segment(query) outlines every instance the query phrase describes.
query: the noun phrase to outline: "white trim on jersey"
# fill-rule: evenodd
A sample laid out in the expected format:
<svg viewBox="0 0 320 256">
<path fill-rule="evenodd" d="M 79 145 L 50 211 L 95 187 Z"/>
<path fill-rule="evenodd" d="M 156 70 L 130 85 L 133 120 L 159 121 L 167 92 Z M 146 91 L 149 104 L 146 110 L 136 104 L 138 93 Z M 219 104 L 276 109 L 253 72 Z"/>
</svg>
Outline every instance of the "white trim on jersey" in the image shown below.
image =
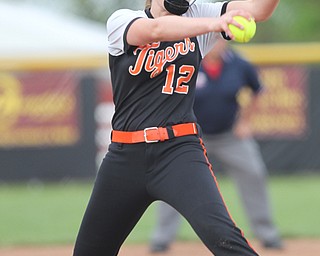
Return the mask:
<svg viewBox="0 0 320 256">
<path fill-rule="evenodd" d="M 107 22 L 107 43 L 108 51 L 111 55 L 116 56 L 118 56 L 124 53 L 124 38 L 123 38 L 125 31 L 132 20 L 133 20 L 140 17 L 147 18 L 146 12 L 142 11 L 135 11 L 127 9 L 120 9 L 113 13 L 110 17 Z"/>
<path fill-rule="evenodd" d="M 108 38 L 107 43 L 108 51 L 111 55 L 116 56 L 122 55 L 124 52 L 124 41 L 123 36 L 130 22 L 137 18 L 147 18 L 145 11 L 135 11 L 127 9 L 120 9 L 113 13 L 110 17 L 107 22 L 107 34 Z M 183 16 L 188 17 L 220 17 L 222 8 L 224 2 L 216 2 L 214 3 L 205 3 L 195 4 L 191 5 L 189 9 Z M 210 33 L 198 36 L 197 38 L 202 56 L 204 56 L 211 50 L 217 39 L 217 36 L 220 36 L 220 33 Z"/>
<path fill-rule="evenodd" d="M 189 10 L 182 16 L 191 17 L 220 17 L 223 5 L 226 2 L 216 2 L 214 3 L 202 3 L 198 4 L 196 3 L 190 6 Z M 197 38 L 202 56 L 203 57 L 212 49 L 214 45 L 217 40 L 217 37 L 221 37 L 221 33 L 217 33 L 209 33 L 197 36 Z"/>
</svg>

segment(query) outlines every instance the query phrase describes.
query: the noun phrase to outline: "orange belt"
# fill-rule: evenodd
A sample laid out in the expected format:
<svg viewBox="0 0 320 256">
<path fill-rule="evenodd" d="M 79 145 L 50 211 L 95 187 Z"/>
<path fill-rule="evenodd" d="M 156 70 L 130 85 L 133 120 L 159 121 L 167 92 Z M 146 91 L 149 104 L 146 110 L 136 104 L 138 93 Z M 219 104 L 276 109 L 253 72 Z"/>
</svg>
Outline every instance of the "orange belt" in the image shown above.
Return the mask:
<svg viewBox="0 0 320 256">
<path fill-rule="evenodd" d="M 198 134 L 197 127 L 195 123 L 187 123 L 183 124 L 179 124 L 171 126 L 165 127 L 150 127 L 143 130 L 135 131 L 124 131 L 112 130 L 112 137 L 111 141 L 119 143 L 128 143 L 128 144 L 145 142 L 146 143 L 153 143 L 167 140 L 171 138 Z"/>
</svg>

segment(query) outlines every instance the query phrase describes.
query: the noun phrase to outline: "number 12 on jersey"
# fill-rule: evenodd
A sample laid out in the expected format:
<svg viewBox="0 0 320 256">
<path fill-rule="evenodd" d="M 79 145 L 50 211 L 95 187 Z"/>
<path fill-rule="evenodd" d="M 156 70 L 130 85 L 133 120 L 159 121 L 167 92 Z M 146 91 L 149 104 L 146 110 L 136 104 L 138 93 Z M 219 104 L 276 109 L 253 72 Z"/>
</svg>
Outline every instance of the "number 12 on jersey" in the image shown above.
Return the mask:
<svg viewBox="0 0 320 256">
<path fill-rule="evenodd" d="M 165 84 L 162 89 L 162 93 L 167 94 L 179 93 L 180 94 L 187 94 L 189 90 L 189 85 L 187 84 L 191 79 L 192 78 L 195 71 L 195 67 L 190 65 L 182 65 L 179 69 L 179 74 L 177 78 L 175 77 L 176 69 L 176 65 L 172 64 L 166 70 L 167 73 L 166 80 Z"/>
</svg>

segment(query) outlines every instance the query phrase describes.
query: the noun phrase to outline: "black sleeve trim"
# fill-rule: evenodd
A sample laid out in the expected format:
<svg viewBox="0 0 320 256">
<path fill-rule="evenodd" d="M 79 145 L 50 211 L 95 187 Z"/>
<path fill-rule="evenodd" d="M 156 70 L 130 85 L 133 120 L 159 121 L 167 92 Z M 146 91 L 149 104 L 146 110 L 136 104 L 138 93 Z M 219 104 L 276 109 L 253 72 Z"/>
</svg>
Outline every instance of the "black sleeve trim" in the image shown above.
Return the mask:
<svg viewBox="0 0 320 256">
<path fill-rule="evenodd" d="M 142 18 L 143 17 L 138 17 L 134 19 L 127 25 L 127 26 L 124 32 L 123 38 L 124 46 L 124 52 L 125 52 L 129 51 L 127 50 L 132 46 L 128 44 L 127 39 L 127 34 L 130 27 L 133 23 L 135 21 L 138 19 Z"/>
<path fill-rule="evenodd" d="M 229 2 L 225 2 L 225 4 L 224 2 L 221 10 L 221 14 L 219 15 L 222 15 L 226 13 L 227 6 Z"/>
<path fill-rule="evenodd" d="M 225 2 L 222 7 L 220 15 L 222 15 L 226 13 L 227 7 L 227 6 L 229 2 Z M 221 32 L 222 37 L 226 40 L 231 40 L 231 39 L 225 32 Z"/>
</svg>

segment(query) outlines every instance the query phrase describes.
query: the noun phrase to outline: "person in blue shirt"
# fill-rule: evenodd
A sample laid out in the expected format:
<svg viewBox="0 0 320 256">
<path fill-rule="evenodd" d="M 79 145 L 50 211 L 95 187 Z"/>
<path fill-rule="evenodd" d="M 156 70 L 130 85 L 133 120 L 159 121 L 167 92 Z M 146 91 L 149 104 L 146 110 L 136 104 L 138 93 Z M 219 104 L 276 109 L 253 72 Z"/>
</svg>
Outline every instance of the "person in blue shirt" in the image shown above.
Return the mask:
<svg viewBox="0 0 320 256">
<path fill-rule="evenodd" d="M 257 144 L 252 135 L 249 121 L 251 113 L 255 111 L 258 98 L 263 89 L 255 67 L 228 46 L 226 40 L 219 40 L 214 48 L 204 59 L 198 76 L 194 109 L 197 120 L 202 128 L 203 137 L 209 156 L 213 156 L 213 167 L 216 159 L 222 166 L 235 182 L 252 230 L 256 238 L 261 241 L 263 247 L 270 249 L 281 249 L 283 245 L 278 231 L 274 224 L 267 189 L 267 170 Z M 159 202 L 157 210 L 157 220 L 156 227 L 152 235 L 150 248 L 152 252 L 166 252 L 175 238 L 180 224 L 181 216 L 174 208 L 163 202 Z M 242 108 L 238 101 L 238 94 L 244 88 L 248 88 L 253 92 L 248 108 Z"/>
</svg>

